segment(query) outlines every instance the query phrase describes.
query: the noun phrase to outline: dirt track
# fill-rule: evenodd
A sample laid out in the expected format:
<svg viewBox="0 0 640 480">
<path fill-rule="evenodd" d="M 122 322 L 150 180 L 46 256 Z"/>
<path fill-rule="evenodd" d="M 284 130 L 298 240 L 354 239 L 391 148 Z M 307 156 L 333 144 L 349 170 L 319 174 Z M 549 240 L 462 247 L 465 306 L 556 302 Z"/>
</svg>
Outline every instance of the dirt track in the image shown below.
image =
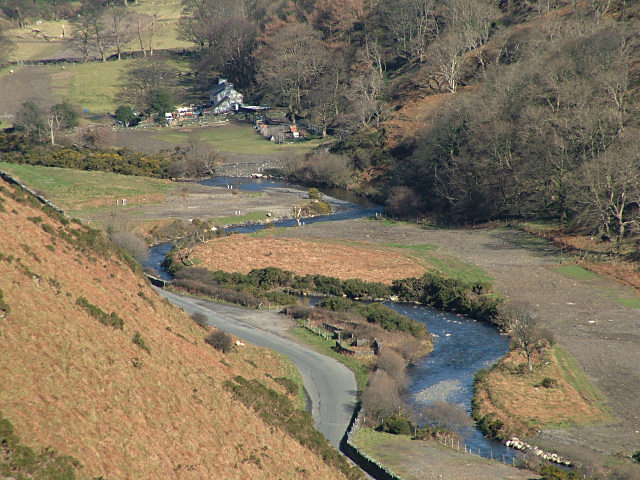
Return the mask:
<svg viewBox="0 0 640 480">
<path fill-rule="evenodd" d="M 367 220 L 316 224 L 288 231 L 285 235 L 293 237 L 326 237 L 373 242 L 389 242 L 411 244 L 428 243 L 482 268 L 494 278 L 498 289 L 509 298 L 526 301 L 537 307 L 537 313 L 542 323 L 553 331 L 557 341 L 573 354 L 587 375 L 606 396 L 606 403 L 611 412 L 621 420 L 616 425 L 579 427 L 569 429 L 545 431 L 543 435 L 549 443 L 561 446 L 573 446 L 599 453 L 634 452 L 640 447 L 640 310 L 625 307 L 615 302 L 616 297 L 634 295 L 629 290 L 609 279 L 580 280 L 563 275 L 556 270 L 560 257 L 553 247 L 524 248 L 518 245 L 526 238 L 524 234 L 511 229 L 455 230 L 426 229 L 402 224 L 386 226 L 379 222 Z"/>
</svg>

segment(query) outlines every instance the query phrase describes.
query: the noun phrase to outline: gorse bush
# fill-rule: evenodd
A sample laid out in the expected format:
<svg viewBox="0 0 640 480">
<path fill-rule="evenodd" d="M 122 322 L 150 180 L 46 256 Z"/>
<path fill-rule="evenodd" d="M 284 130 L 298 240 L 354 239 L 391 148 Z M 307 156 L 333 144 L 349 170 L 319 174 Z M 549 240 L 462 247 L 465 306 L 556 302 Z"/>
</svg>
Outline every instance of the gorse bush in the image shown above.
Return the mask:
<svg viewBox="0 0 640 480">
<path fill-rule="evenodd" d="M 169 178 L 172 159 L 162 154 L 148 154 L 133 152 L 126 150 L 99 150 L 71 147 L 57 147 L 46 145 L 39 145 L 35 146 L 27 143 L 17 143 L 1 139 L 9 134 L 0 132 L 0 150 L 3 160 L 10 163 L 14 163 L 86 170 L 106 171 L 128 175 L 133 175 L 163 178 Z"/>
<path fill-rule="evenodd" d="M 124 325 L 124 320 L 117 315 L 115 311 L 108 314 L 99 307 L 92 304 L 84 297 L 78 297 L 76 304 L 80 306 L 92 316 L 97 319 L 103 324 L 118 329 L 122 330 Z"/>
<path fill-rule="evenodd" d="M 385 418 L 382 422 L 376 429 L 378 431 L 389 433 L 397 435 L 411 435 L 413 432 L 413 427 L 411 423 L 404 415 L 398 414 L 394 414 Z"/>
<path fill-rule="evenodd" d="M 149 346 L 147 345 L 140 332 L 136 331 L 132 339 L 132 342 L 144 350 L 150 355 L 151 355 L 151 351 Z"/>
</svg>

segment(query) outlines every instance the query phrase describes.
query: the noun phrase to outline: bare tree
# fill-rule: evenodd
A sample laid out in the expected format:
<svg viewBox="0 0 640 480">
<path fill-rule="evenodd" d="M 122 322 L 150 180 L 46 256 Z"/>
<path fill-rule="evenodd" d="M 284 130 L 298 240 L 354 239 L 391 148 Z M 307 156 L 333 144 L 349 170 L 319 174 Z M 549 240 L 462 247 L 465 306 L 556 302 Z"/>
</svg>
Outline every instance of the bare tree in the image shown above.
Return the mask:
<svg viewBox="0 0 640 480">
<path fill-rule="evenodd" d="M 638 215 L 640 204 L 640 156 L 639 151 L 640 143 L 640 135 L 629 144 L 613 148 L 590 161 L 584 166 L 581 182 L 578 187 L 582 194 L 579 198 L 580 211 L 577 217 L 584 223 L 595 225 L 606 235 L 610 235 L 612 229 L 615 233 L 618 251 L 621 241 L 628 230 L 640 227 L 640 222 Z"/>
<path fill-rule="evenodd" d="M 92 24 L 90 18 L 85 15 L 79 15 L 71 20 L 71 22 L 74 28 L 74 32 L 70 42 L 71 48 L 77 51 L 81 56 L 82 61 L 86 62 L 93 50 L 92 35 Z"/>
<path fill-rule="evenodd" d="M 207 222 L 197 219 L 193 219 L 190 223 L 182 220 L 177 220 L 170 224 L 163 227 L 158 230 L 157 235 L 165 240 L 170 242 L 174 245 L 176 253 L 181 262 L 185 265 L 194 265 L 190 257 L 195 247 L 199 243 L 204 243 L 207 239 L 212 229 Z"/>
<path fill-rule="evenodd" d="M 147 58 L 136 59 L 134 66 L 126 73 L 122 86 L 124 97 L 142 110 L 149 110 L 152 93 L 165 89 L 169 89 L 175 84 L 175 69 L 168 64 L 163 58 Z"/>
<path fill-rule="evenodd" d="M 532 360 L 532 356 L 535 350 L 539 348 L 541 340 L 541 334 L 537 320 L 531 312 L 531 307 L 524 303 L 513 303 L 504 308 L 502 313 L 504 318 L 505 325 L 511 334 L 513 343 L 518 347 L 522 349 L 527 361 L 529 371 L 533 372 Z"/>
<path fill-rule="evenodd" d="M 359 50 L 356 61 L 352 66 L 352 72 L 346 96 L 351 103 L 351 109 L 354 115 L 357 129 L 362 128 L 367 128 L 373 123 L 379 121 L 384 110 L 384 104 L 382 100 L 384 85 L 384 73 L 379 55 L 375 53 L 374 46 L 366 41 L 364 46 Z"/>
<path fill-rule="evenodd" d="M 265 39 L 265 44 L 256 55 L 260 59 L 258 79 L 266 93 L 277 102 L 287 106 L 291 121 L 295 123 L 296 116 L 300 114 L 311 90 L 327 67 L 328 59 L 327 52 L 321 40 L 320 33 L 314 30 L 309 24 L 296 22 L 283 25 L 273 36 Z"/>
<path fill-rule="evenodd" d="M 86 17 L 90 26 L 90 31 L 93 38 L 93 42 L 99 53 L 102 62 L 106 62 L 107 51 L 114 45 L 114 33 L 109 24 L 104 8 L 99 4 L 87 4 L 83 10 L 82 15 Z"/>
<path fill-rule="evenodd" d="M 220 163 L 221 159 L 220 155 L 209 146 L 205 142 L 202 136 L 199 132 L 191 132 L 188 136 L 188 143 L 182 147 L 183 157 L 183 162 L 181 174 L 191 178 L 199 178 L 205 175 L 214 175 L 216 166 Z"/>
<path fill-rule="evenodd" d="M 428 47 L 439 34 L 440 27 L 437 20 L 435 6 L 435 0 L 382 0 L 378 6 L 382 23 L 388 30 L 395 44 L 397 53 L 401 56 L 423 62 L 427 59 Z"/>
<path fill-rule="evenodd" d="M 386 417 L 394 413 L 398 413 L 402 410 L 403 406 L 401 391 L 395 381 L 385 372 L 381 370 L 377 370 L 371 376 L 369 382 L 362 395 L 362 403 L 366 418 L 373 423 L 378 423 Z"/>
<path fill-rule="evenodd" d="M 239 17 L 224 17 L 211 25 L 210 46 L 208 54 L 204 56 L 201 64 L 201 70 L 211 70 L 214 75 L 223 76 L 235 84 L 237 88 L 250 88 L 255 75 L 255 68 L 256 60 L 253 54 L 257 44 L 256 40 L 257 26 L 246 18 Z"/>
<path fill-rule="evenodd" d="M 130 28 L 127 24 L 129 13 L 126 0 L 110 0 L 108 4 L 107 9 L 111 22 L 111 26 L 113 34 L 113 42 L 115 47 L 118 60 L 121 60 L 122 49 L 124 44 L 131 40 Z"/>
<path fill-rule="evenodd" d="M 248 11 L 244 2 L 240 2 L 233 0 L 186 0 L 184 9 L 179 22 L 179 37 L 184 40 L 192 42 L 200 47 L 204 51 L 205 45 L 210 52 L 218 40 L 230 33 L 225 31 L 221 28 L 225 19 L 240 18 L 248 18 Z"/>
<path fill-rule="evenodd" d="M 473 421 L 466 411 L 466 410 L 454 404 L 443 401 L 437 401 L 432 404 L 427 405 L 420 409 L 421 416 L 426 421 L 424 422 L 434 427 L 438 427 L 452 431 L 459 431 L 464 428 L 473 426 Z"/>
</svg>

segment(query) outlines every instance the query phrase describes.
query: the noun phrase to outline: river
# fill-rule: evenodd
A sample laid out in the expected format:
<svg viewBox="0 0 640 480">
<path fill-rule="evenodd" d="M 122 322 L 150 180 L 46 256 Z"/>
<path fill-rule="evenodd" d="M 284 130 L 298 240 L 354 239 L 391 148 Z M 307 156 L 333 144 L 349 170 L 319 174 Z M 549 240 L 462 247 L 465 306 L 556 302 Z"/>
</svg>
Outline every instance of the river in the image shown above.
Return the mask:
<svg viewBox="0 0 640 480">
<path fill-rule="evenodd" d="M 494 363 L 506 353 L 509 347 L 509 339 L 499 334 L 495 328 L 485 323 L 422 306 L 397 303 L 386 304 L 401 313 L 425 324 L 434 337 L 434 351 L 409 368 L 408 372 L 410 379 L 409 391 L 414 405 L 441 400 L 456 404 L 469 410 L 473 394 L 472 383 L 475 372 Z M 333 221 L 369 217 L 381 212 L 381 207 L 353 195 L 348 196 L 346 191 L 323 191 L 335 210 L 334 214 L 303 219 L 306 224 L 324 221 Z M 487 438 L 476 428 L 468 428 L 462 432 L 463 443 L 474 452 L 483 456 L 510 461 L 518 453 L 497 442 Z M 222 186 L 231 185 L 235 188 L 248 191 L 258 191 L 271 188 L 287 188 L 304 189 L 294 185 L 268 179 L 258 179 L 217 177 L 201 181 L 203 185 Z M 163 278 L 170 279 L 170 274 L 162 269 L 161 265 L 171 245 L 161 244 L 152 248 L 145 266 L 156 269 Z M 242 233 L 250 233 L 263 228 L 262 224 L 252 224 L 229 229 Z M 277 226 L 287 227 L 297 225 L 295 220 L 287 219 L 275 222 Z"/>
</svg>

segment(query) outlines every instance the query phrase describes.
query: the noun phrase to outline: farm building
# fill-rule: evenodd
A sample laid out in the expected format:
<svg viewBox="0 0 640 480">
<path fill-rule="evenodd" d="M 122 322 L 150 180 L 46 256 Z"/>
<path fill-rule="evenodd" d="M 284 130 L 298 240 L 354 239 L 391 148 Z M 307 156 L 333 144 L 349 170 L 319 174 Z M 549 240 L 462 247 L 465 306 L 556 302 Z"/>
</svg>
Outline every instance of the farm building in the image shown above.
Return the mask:
<svg viewBox="0 0 640 480">
<path fill-rule="evenodd" d="M 218 83 L 210 92 L 210 97 L 211 107 L 210 112 L 214 114 L 219 114 L 238 110 L 243 103 L 243 95 L 238 92 L 233 88 L 233 84 L 228 82 L 226 79 L 219 79 Z"/>
</svg>

